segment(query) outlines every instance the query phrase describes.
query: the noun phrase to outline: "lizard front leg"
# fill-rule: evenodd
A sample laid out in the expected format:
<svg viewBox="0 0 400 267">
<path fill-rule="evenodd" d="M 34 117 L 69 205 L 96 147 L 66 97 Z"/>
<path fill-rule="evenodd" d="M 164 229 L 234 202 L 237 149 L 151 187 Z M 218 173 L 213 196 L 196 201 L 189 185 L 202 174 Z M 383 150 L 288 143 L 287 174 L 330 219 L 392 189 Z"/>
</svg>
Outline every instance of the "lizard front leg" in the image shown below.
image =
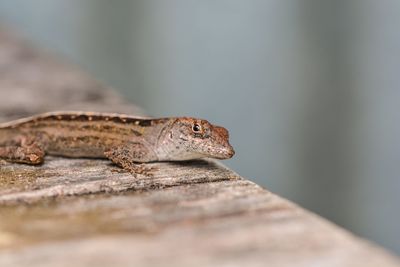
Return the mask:
<svg viewBox="0 0 400 267">
<path fill-rule="evenodd" d="M 44 160 L 45 152 L 43 148 L 35 138 L 29 138 L 24 136 L 20 136 L 16 138 L 0 145 L 0 159 L 10 162 L 30 164 L 31 165 L 35 165 L 42 164 Z"/>
<path fill-rule="evenodd" d="M 119 146 L 116 146 L 111 148 L 105 152 L 105 156 L 113 162 L 124 169 L 128 171 L 136 176 L 136 174 L 143 174 L 151 176 L 151 171 L 155 169 L 153 168 L 144 167 L 142 163 L 158 160 L 154 152 L 141 143 L 130 143 Z"/>
</svg>

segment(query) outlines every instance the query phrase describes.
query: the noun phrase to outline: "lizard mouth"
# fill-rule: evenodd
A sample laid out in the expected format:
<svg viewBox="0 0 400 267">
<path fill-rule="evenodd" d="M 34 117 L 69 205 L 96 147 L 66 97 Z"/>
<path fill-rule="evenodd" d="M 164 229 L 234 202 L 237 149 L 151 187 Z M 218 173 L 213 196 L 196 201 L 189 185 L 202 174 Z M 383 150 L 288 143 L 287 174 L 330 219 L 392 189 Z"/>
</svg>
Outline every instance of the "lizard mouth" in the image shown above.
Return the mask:
<svg viewBox="0 0 400 267">
<path fill-rule="evenodd" d="M 218 150 L 215 156 L 215 158 L 220 159 L 228 159 L 233 157 L 235 153 L 235 152 L 232 146 L 230 145 L 226 147 L 224 147 Z"/>
</svg>

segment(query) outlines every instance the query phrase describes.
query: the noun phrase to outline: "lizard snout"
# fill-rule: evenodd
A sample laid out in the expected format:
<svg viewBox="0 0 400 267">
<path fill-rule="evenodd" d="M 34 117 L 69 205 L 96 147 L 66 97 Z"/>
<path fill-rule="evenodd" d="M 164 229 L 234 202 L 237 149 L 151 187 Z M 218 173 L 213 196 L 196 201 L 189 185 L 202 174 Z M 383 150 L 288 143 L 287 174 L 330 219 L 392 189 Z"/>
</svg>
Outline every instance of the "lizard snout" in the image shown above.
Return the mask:
<svg viewBox="0 0 400 267">
<path fill-rule="evenodd" d="M 214 127 L 215 139 L 217 143 L 218 143 L 220 147 L 217 158 L 222 159 L 228 159 L 234 156 L 235 152 L 232 146 L 230 145 L 229 140 L 229 132 L 224 127 L 216 126 Z"/>
</svg>

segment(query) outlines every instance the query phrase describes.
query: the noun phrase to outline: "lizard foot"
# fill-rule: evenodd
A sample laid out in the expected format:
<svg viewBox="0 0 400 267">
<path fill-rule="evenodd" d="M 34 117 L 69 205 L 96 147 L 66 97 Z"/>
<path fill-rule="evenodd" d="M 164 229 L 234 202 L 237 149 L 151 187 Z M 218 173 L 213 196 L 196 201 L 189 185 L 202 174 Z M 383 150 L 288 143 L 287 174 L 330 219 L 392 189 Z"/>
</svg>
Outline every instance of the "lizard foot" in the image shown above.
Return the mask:
<svg viewBox="0 0 400 267">
<path fill-rule="evenodd" d="M 130 164 L 116 164 L 122 168 L 116 168 L 111 170 L 111 172 L 116 173 L 124 173 L 128 172 L 135 176 L 136 178 L 138 174 L 143 175 L 150 177 L 151 177 L 155 176 L 153 172 L 157 169 L 153 167 L 146 167 L 145 164 L 136 164 L 132 163 Z"/>
<path fill-rule="evenodd" d="M 0 158 L 9 162 L 22 163 L 33 165 L 43 164 L 45 154 L 43 150 L 38 146 L 31 144 L 33 145 L 25 146 L 8 146 L 0 147 Z"/>
<path fill-rule="evenodd" d="M 153 176 L 153 172 L 156 168 L 147 167 L 142 163 L 138 163 L 135 160 L 139 154 L 145 154 L 144 150 L 140 147 L 136 147 L 136 149 L 121 147 L 115 147 L 105 152 L 105 156 L 113 162 L 124 169 L 124 170 L 128 171 L 136 177 L 139 174 L 151 177 Z"/>
<path fill-rule="evenodd" d="M 136 177 L 138 174 L 143 175 L 150 177 L 153 177 L 154 175 L 155 168 L 150 167 L 146 167 L 145 164 L 130 164 L 129 166 L 125 165 L 123 168 L 128 171 Z"/>
</svg>

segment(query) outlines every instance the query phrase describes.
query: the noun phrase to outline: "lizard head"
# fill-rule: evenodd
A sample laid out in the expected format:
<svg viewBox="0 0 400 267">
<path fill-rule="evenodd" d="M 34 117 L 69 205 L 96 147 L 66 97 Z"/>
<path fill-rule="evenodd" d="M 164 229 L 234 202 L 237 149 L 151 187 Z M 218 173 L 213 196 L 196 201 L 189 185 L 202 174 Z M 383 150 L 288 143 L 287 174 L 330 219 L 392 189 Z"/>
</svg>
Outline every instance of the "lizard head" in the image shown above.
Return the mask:
<svg viewBox="0 0 400 267">
<path fill-rule="evenodd" d="M 186 117 L 176 118 L 165 137 L 168 141 L 166 155 L 168 159 L 181 160 L 187 160 L 207 157 L 221 159 L 230 159 L 235 153 L 233 148 L 229 143 L 229 136 L 228 131 L 224 128 L 219 126 L 213 125 L 206 120 Z"/>
</svg>

